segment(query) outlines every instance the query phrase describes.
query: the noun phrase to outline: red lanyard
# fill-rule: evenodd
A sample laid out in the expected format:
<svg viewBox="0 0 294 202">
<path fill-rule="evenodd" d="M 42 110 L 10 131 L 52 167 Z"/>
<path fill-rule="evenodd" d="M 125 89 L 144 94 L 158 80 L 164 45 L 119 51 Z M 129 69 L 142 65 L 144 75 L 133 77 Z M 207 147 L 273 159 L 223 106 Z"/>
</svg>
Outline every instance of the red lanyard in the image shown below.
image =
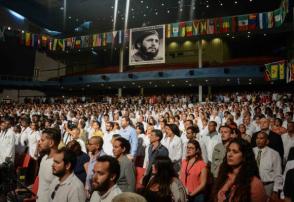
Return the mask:
<svg viewBox="0 0 294 202">
<path fill-rule="evenodd" d="M 190 174 L 190 170 L 192 169 L 194 165 L 197 161 L 198 160 L 194 160 L 194 161 L 190 168 L 188 169 L 189 162 L 188 160 L 187 165 L 185 171 L 185 186 L 187 183 L 187 179 Z"/>
</svg>

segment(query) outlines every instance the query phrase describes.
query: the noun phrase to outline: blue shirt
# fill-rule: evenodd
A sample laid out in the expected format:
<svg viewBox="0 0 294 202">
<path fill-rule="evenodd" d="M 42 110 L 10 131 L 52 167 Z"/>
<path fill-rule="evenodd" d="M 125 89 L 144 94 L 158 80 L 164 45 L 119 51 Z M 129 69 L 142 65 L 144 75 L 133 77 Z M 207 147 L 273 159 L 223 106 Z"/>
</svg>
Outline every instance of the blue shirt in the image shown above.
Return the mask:
<svg viewBox="0 0 294 202">
<path fill-rule="evenodd" d="M 130 154 L 134 157 L 136 156 L 137 152 L 138 142 L 138 138 L 136 132 L 136 131 L 133 127 L 129 126 L 125 127 L 127 128 L 121 128 L 119 132 L 120 132 L 119 134 L 124 138 L 128 140 L 130 142 L 131 148 Z"/>
</svg>

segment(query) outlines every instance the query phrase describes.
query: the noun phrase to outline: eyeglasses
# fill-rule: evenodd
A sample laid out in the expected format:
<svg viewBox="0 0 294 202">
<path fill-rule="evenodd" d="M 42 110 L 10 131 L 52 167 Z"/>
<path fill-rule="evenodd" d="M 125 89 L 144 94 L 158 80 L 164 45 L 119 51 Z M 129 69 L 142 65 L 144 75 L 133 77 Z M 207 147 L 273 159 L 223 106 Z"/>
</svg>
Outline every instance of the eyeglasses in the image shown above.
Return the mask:
<svg viewBox="0 0 294 202">
<path fill-rule="evenodd" d="M 60 185 L 61 184 L 57 184 L 55 188 L 54 189 L 54 190 L 51 195 L 51 199 L 53 200 L 55 196 L 56 192 L 58 189 Z"/>
</svg>

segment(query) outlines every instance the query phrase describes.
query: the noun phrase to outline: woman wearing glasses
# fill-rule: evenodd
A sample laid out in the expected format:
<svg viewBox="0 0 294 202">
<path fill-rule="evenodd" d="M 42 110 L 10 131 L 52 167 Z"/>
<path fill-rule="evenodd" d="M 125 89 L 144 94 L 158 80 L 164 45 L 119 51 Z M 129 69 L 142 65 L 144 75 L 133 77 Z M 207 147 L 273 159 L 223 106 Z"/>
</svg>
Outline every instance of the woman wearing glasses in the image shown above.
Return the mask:
<svg viewBox="0 0 294 202">
<path fill-rule="evenodd" d="M 198 141 L 196 140 L 190 140 L 187 145 L 187 152 L 186 159 L 182 161 L 182 164 L 180 174 L 180 179 L 187 191 L 189 202 L 204 202 L 204 194 L 203 192 L 205 188 L 207 181 L 207 168 L 205 163 L 202 159 L 202 157 L 200 145 Z"/>
</svg>

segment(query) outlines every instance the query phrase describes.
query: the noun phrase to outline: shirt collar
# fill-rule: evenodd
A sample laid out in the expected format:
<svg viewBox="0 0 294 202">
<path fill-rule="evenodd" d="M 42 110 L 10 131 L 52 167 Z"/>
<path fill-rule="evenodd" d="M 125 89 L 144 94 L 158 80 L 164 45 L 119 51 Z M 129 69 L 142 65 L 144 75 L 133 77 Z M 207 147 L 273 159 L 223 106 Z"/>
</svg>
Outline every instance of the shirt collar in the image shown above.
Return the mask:
<svg viewBox="0 0 294 202">
<path fill-rule="evenodd" d="M 68 184 L 70 184 L 74 176 L 74 175 L 73 171 L 72 174 L 71 174 L 67 177 L 65 181 L 61 182 L 60 185 L 61 186 Z"/>
<path fill-rule="evenodd" d="M 100 196 L 100 197 L 102 200 L 108 197 L 110 193 L 114 190 L 118 188 L 117 184 L 113 185 L 104 195 Z"/>
</svg>

